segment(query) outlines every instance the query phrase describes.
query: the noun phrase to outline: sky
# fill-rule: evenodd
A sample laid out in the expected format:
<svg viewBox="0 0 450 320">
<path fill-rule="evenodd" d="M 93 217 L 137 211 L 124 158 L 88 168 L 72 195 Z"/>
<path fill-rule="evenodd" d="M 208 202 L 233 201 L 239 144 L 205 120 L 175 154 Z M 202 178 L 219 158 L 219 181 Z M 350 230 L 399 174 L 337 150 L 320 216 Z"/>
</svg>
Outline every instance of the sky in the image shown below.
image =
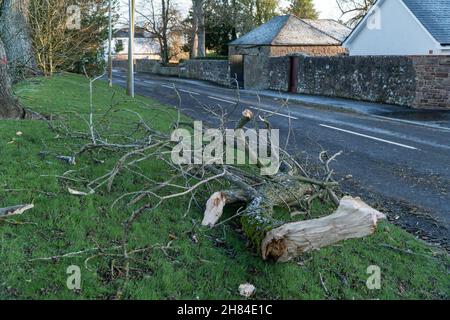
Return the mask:
<svg viewBox="0 0 450 320">
<path fill-rule="evenodd" d="M 336 4 L 336 0 L 314 0 L 315 7 L 320 14 L 320 19 L 333 19 L 338 20 L 340 16 L 340 12 Z M 178 9 L 185 14 L 186 14 L 190 7 L 193 0 L 173 0 L 173 2 L 177 4 Z M 121 0 L 121 8 L 123 12 L 122 16 L 126 17 L 127 13 L 127 6 L 128 0 Z M 139 6 L 141 2 L 146 0 L 136 0 L 136 6 Z M 282 3 L 288 3 L 288 0 L 281 0 Z"/>
</svg>

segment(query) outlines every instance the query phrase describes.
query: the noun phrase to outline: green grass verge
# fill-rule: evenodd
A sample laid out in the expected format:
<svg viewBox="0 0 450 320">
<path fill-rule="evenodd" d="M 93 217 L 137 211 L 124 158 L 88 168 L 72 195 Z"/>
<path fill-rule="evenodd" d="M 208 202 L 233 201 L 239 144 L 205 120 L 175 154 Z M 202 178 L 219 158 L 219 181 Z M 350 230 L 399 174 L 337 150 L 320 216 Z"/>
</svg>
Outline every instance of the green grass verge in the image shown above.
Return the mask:
<svg viewBox="0 0 450 320">
<path fill-rule="evenodd" d="M 375 235 L 365 238 L 346 241 L 319 251 L 309 253 L 291 263 L 277 264 L 262 261 L 260 257 L 247 247 L 245 238 L 236 223 L 230 222 L 211 230 L 199 226 L 203 213 L 196 207 L 186 213 L 187 201 L 178 199 L 167 203 L 149 215 L 144 215 L 134 226 L 131 236 L 131 247 L 154 247 L 133 256 L 131 280 L 123 293 L 123 298 L 144 299 L 226 299 L 238 298 L 238 284 L 249 282 L 257 287 L 255 299 L 449 299 L 450 284 L 448 255 L 420 241 L 401 229 L 386 222 L 381 223 Z M 87 157 L 79 159 L 74 167 L 50 156 L 40 157 L 42 151 L 64 154 L 74 145 L 73 139 L 56 135 L 43 121 L 4 121 L 0 122 L 0 207 L 33 202 L 36 207 L 22 216 L 0 222 L 0 299 L 92 299 L 112 298 L 123 283 L 123 271 L 117 251 L 89 252 L 77 256 L 43 261 L 29 261 L 34 258 L 53 256 L 97 247 L 110 248 L 121 243 L 122 223 L 131 213 L 122 207 L 110 208 L 112 202 L 125 190 L 133 190 L 140 182 L 122 176 L 111 193 L 101 192 L 85 197 L 77 197 L 67 193 L 67 187 L 79 188 L 81 182 L 61 180 L 55 177 L 69 170 L 83 171 L 84 175 L 94 177 L 104 174 L 113 162 L 113 158 L 103 157 L 104 164 Z M 88 84 L 84 78 L 76 75 L 62 75 L 47 79 L 39 78 L 19 84 L 15 89 L 24 104 L 41 113 L 67 117 L 77 113 L 86 116 L 88 111 Z M 95 84 L 95 109 L 98 114 L 110 108 L 113 93 L 114 106 L 139 111 L 152 125 L 167 131 L 176 111 L 141 97 L 131 100 L 125 96 L 121 87 L 108 88 L 105 82 Z M 66 285 L 67 267 L 77 265 L 81 268 L 82 288 L 78 291 L 69 290 Z M 367 267 L 375 264 L 381 268 L 381 290 L 370 290 L 366 287 Z M 151 162 L 145 169 L 155 180 L 165 180 L 171 173 L 167 167 L 157 162 Z M 116 127 L 126 129 L 126 120 L 134 119 L 132 114 L 114 113 Z M 85 122 L 73 118 L 73 126 L 86 130 Z M 170 247 L 162 250 L 170 242 Z"/>
</svg>

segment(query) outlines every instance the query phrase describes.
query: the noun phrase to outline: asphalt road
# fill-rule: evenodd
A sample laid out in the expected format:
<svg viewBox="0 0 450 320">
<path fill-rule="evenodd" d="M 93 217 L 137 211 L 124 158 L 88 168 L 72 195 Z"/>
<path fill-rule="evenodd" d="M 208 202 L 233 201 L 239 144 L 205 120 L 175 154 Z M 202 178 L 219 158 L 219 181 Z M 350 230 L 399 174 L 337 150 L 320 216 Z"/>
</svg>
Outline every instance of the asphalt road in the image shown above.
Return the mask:
<svg viewBox="0 0 450 320">
<path fill-rule="evenodd" d="M 280 99 L 269 97 L 258 97 L 255 93 L 240 91 L 240 104 L 235 106 L 237 99 L 236 91 L 202 82 L 137 73 L 135 79 L 136 93 L 156 100 L 164 104 L 179 106 L 180 101 L 173 87 L 175 85 L 181 97 L 181 108 L 183 113 L 196 119 L 206 121 L 213 125 L 212 118 L 200 105 L 202 104 L 230 111 L 236 109 L 231 119 L 237 120 L 244 109 L 250 108 L 256 113 L 269 114 L 272 127 L 280 129 L 281 143 L 283 146 L 289 134 L 289 148 L 300 152 L 303 161 L 313 164 L 317 163 L 319 151 L 326 150 L 331 154 L 342 150 L 343 154 L 333 163 L 333 167 L 342 183 L 343 190 L 354 195 L 359 195 L 366 201 L 388 213 L 389 219 L 429 242 L 439 243 L 450 248 L 450 128 L 440 128 L 429 126 L 425 121 L 422 125 L 389 118 L 345 112 L 323 108 L 313 108 L 297 103 L 291 103 L 283 108 Z M 125 87 L 127 81 L 123 71 L 114 70 L 114 83 Z"/>
</svg>

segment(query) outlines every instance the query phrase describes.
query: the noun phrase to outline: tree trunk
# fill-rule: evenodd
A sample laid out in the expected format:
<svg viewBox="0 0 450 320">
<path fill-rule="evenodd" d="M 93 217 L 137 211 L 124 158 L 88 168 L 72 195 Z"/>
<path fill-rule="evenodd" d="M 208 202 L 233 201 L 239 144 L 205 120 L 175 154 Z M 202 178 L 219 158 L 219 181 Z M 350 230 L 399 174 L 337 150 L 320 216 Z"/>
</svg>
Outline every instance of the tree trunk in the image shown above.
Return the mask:
<svg viewBox="0 0 450 320">
<path fill-rule="evenodd" d="M 162 61 L 165 65 L 169 63 L 169 55 L 168 34 L 169 15 L 170 5 L 170 1 L 166 0 L 162 0 L 161 2 L 162 8 L 162 48 L 161 53 L 162 57 Z"/>
<path fill-rule="evenodd" d="M 36 63 L 32 47 L 32 43 L 28 23 L 28 14 L 29 0 L 4 0 L 1 7 L 0 26 L 0 33 L 9 63 L 9 71 L 12 81 L 15 82 L 34 72 L 36 68 Z"/>
<path fill-rule="evenodd" d="M 204 4 L 204 0 L 193 0 L 193 25 L 194 33 L 192 49 L 192 57 L 206 57 L 205 40 L 205 25 L 204 10 L 203 8 Z"/>
<path fill-rule="evenodd" d="M 0 38 L 0 119 L 10 118 L 17 119 L 24 118 L 25 112 L 18 101 L 14 96 L 11 87 L 11 80 L 8 71 L 8 66 L 7 59 L 3 43 Z"/>
</svg>

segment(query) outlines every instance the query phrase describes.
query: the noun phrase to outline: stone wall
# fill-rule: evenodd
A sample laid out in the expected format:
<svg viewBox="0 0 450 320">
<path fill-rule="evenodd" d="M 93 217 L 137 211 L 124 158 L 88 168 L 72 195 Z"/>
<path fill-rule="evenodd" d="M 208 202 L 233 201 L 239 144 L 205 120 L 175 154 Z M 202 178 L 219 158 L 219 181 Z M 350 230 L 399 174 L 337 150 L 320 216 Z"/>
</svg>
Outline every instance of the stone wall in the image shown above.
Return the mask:
<svg viewBox="0 0 450 320">
<path fill-rule="evenodd" d="M 188 60 L 184 62 L 180 65 L 180 77 L 183 78 L 203 80 L 227 86 L 231 85 L 230 84 L 230 77 L 229 64 L 228 60 L 211 60 L 207 59 L 203 60 L 197 59 L 192 60 Z"/>
<path fill-rule="evenodd" d="M 299 57 L 298 79 L 297 92 L 307 94 L 320 95 L 345 98 L 390 104 L 407 105 L 412 105 L 414 101 L 416 84 L 415 75 L 415 70 L 411 59 L 407 57 L 347 57 Z"/>
<path fill-rule="evenodd" d="M 177 66 L 163 66 L 158 60 L 144 59 L 140 59 L 136 60 L 136 66 L 135 71 L 138 72 L 144 72 L 161 75 L 166 76 L 173 76 L 178 77 L 180 72 L 179 67 Z"/>
<path fill-rule="evenodd" d="M 370 57 L 354 56 L 319 57 L 299 56 L 297 79 L 297 93 L 354 99 L 358 100 L 422 108 L 450 108 L 450 56 L 415 56 L 411 57 L 377 56 Z M 266 88 L 279 91 L 288 91 L 290 75 L 290 57 L 274 57 L 269 59 L 267 78 L 260 79 L 261 83 L 266 84 Z"/>
<path fill-rule="evenodd" d="M 128 67 L 128 61 L 126 60 L 113 60 L 113 68 L 123 69 L 127 69 Z"/>
</svg>

